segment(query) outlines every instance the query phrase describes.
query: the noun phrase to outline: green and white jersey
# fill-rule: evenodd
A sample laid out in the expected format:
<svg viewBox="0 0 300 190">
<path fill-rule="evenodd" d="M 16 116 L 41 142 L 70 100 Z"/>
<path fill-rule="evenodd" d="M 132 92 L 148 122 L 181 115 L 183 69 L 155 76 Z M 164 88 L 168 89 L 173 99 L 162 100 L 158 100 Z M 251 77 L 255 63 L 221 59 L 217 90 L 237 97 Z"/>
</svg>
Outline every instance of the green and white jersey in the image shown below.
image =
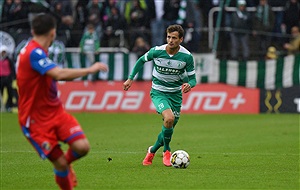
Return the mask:
<svg viewBox="0 0 300 190">
<path fill-rule="evenodd" d="M 49 58 L 57 64 L 58 64 L 59 67 L 64 68 L 65 56 L 65 46 L 63 42 L 58 40 L 54 40 L 54 41 L 50 47 L 49 46 L 48 52 Z"/>
<path fill-rule="evenodd" d="M 189 82 L 189 78 L 195 78 L 194 61 L 192 54 L 185 48 L 182 46 L 180 46 L 179 52 L 174 55 L 169 55 L 166 50 L 167 44 L 161 46 L 157 46 L 152 48 L 140 58 L 144 62 L 153 60 L 154 66 L 152 74 L 153 77 L 152 82 L 152 87 L 153 89 L 165 92 L 176 92 L 180 91 L 183 83 Z M 192 82 L 191 86 L 193 87 L 195 82 Z"/>
</svg>

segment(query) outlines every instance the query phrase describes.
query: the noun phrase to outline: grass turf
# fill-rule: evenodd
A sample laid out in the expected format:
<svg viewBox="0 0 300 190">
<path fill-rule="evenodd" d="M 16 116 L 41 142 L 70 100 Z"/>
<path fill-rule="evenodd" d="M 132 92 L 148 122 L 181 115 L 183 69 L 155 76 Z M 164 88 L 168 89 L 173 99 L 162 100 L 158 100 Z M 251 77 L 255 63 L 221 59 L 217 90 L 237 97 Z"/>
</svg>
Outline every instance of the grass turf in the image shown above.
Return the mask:
<svg viewBox="0 0 300 190">
<path fill-rule="evenodd" d="M 148 146 L 153 144 L 161 128 L 162 121 L 160 116 L 155 114 L 127 114 L 123 113 L 113 114 L 79 113 L 73 115 L 79 120 L 91 144 L 91 151 L 86 157 L 74 163 L 74 168 L 77 174 L 78 182 L 77 190 L 84 189 L 299 189 L 299 114 L 288 114 L 232 115 L 192 115 L 183 114 L 174 132 L 171 144 L 172 150 L 182 149 L 187 151 L 191 158 L 191 165 L 186 169 L 178 169 L 165 167 L 162 163 L 162 149 L 158 151 L 152 165 L 146 167 L 141 164 Z M 52 167 L 50 162 L 41 160 L 22 134 L 19 128 L 16 114 L 1 113 L 1 184 L 0 189 L 6 190 L 13 189 L 58 189 L 54 181 Z M 66 150 L 67 146 L 63 144 L 62 149 Z"/>
</svg>

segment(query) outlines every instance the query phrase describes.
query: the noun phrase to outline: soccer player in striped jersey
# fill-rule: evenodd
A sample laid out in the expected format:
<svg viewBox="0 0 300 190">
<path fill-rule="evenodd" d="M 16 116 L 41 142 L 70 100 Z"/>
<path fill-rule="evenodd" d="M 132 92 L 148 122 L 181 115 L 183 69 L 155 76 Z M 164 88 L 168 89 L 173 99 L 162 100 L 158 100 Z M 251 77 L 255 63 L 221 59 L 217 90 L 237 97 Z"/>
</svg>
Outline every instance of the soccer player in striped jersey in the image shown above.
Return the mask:
<svg viewBox="0 0 300 190">
<path fill-rule="evenodd" d="M 143 66 L 147 62 L 152 60 L 154 62 L 154 66 L 152 74 L 152 86 L 150 94 L 152 101 L 154 104 L 158 113 L 162 115 L 163 119 L 162 131 L 158 135 L 157 141 L 153 145 L 148 148 L 148 151 L 142 163 L 144 165 L 151 165 L 156 152 L 160 147 L 164 146 L 163 155 L 163 164 L 166 166 L 171 166 L 170 160 L 171 154 L 170 142 L 173 134 L 173 130 L 179 119 L 182 102 L 182 93 L 187 93 L 196 85 L 196 81 L 193 56 L 187 49 L 180 45 L 183 41 L 184 31 L 180 25 L 171 25 L 166 29 L 167 37 L 167 44 L 151 48 L 151 49 L 138 59 L 128 79 L 124 82 L 123 87 L 126 92 L 131 86 L 135 76 Z"/>
<path fill-rule="evenodd" d="M 57 95 L 57 80 L 70 80 L 100 71 L 108 71 L 106 64 L 98 62 L 87 68 L 75 69 L 61 68 L 48 57 L 48 49 L 53 42 L 56 36 L 56 22 L 54 18 L 48 14 L 38 14 L 33 20 L 31 25 L 33 37 L 23 49 L 21 50 L 17 60 L 17 80 L 19 96 L 18 117 L 22 132 L 43 159 L 49 159 L 54 166 L 55 180 L 59 187 L 64 190 L 72 190 L 77 183 L 75 175 L 70 165 L 74 161 L 86 155 L 89 150 L 89 143 L 80 125 L 76 119 L 65 111 L 62 104 Z M 69 145 L 69 149 L 64 153 L 59 144 L 59 140 Z"/>
</svg>

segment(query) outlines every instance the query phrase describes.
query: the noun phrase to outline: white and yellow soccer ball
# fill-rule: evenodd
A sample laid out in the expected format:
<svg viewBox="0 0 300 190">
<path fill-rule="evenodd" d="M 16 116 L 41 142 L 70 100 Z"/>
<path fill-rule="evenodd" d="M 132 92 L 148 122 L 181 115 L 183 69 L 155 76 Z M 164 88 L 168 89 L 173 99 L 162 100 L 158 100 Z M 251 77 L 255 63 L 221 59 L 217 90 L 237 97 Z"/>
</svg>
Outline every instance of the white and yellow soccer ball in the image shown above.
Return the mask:
<svg viewBox="0 0 300 190">
<path fill-rule="evenodd" d="M 173 152 L 171 156 L 170 161 L 173 167 L 176 168 L 187 168 L 189 166 L 190 162 L 190 157 L 188 153 L 186 151 L 182 150 L 178 150 L 174 152 Z"/>
</svg>

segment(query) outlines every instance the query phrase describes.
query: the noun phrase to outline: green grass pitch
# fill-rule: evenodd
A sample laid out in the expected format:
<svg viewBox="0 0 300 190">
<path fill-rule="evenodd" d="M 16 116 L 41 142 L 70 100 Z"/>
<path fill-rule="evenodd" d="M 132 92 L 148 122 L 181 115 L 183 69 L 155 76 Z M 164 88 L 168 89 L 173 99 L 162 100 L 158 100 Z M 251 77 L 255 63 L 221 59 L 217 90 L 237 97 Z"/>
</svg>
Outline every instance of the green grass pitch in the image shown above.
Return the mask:
<svg viewBox="0 0 300 190">
<path fill-rule="evenodd" d="M 224 115 L 205 115 L 183 114 L 174 132 L 171 144 L 172 151 L 180 149 L 186 150 L 190 155 L 192 164 L 186 169 L 177 169 L 170 167 L 165 167 L 162 162 L 162 148 L 158 151 L 151 166 L 141 166 L 148 146 L 153 144 L 161 128 L 162 121 L 160 115 L 154 114 L 130 114 L 120 113 L 116 114 L 100 113 L 78 113 L 74 115 L 80 122 L 91 144 L 91 152 L 85 157 L 73 164 L 78 178 L 78 186 L 74 189 L 163 189 L 299 189 L 299 114 Z M 6 190 L 15 189 L 58 189 L 54 181 L 53 169 L 49 161 L 41 160 L 22 134 L 19 128 L 16 114 L 1 113 L 1 184 L 0 189 Z M 66 150 L 67 146 L 63 144 L 62 149 Z"/>
</svg>

